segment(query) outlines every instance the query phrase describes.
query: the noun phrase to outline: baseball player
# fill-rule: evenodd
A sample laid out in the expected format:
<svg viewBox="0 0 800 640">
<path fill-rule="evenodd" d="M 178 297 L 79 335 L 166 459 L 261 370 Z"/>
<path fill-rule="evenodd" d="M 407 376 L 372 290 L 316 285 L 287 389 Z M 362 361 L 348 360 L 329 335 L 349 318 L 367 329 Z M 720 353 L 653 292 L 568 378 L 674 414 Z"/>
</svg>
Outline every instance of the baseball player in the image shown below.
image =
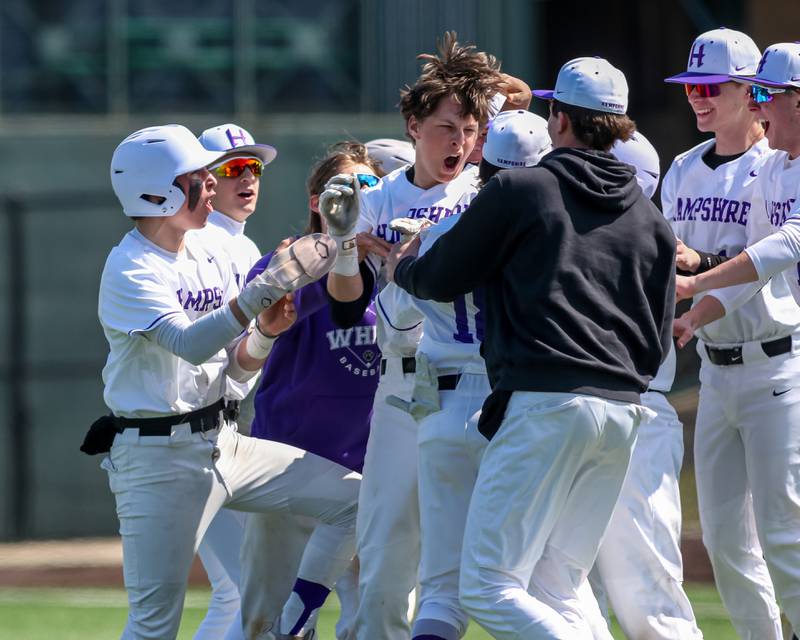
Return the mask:
<svg viewBox="0 0 800 640">
<path fill-rule="evenodd" d="M 341 304 L 358 300 L 365 289 L 384 285 L 379 262 L 369 259 L 370 270 L 363 276 L 359 271 L 355 239 L 357 232 L 371 231 L 378 239 L 393 243 L 401 234 L 388 228 L 391 220 L 401 216 L 441 221 L 465 209 L 478 189 L 476 170 L 463 170 L 481 126 L 487 120 L 489 99 L 497 92 L 501 79 L 495 59 L 457 42 L 454 33 L 447 33 L 437 55 L 420 56 L 426 62 L 415 85 L 403 92 L 400 107 L 415 150 L 414 165 L 391 172 L 375 187 L 356 196 L 352 175 L 334 177 L 320 197 L 320 212 L 328 222 L 328 229 L 341 248 L 327 282 L 329 294 Z M 377 341 L 383 356 L 364 465 L 357 529 L 357 553 L 360 561 L 359 608 L 355 621 L 358 640 L 388 638 L 400 640 L 409 638 L 408 599 L 416 584 L 419 555 L 419 513 L 417 495 L 417 425 L 410 415 L 385 403 L 390 394 L 409 401 L 414 381 L 415 354 L 422 326 L 394 327 L 377 319 Z M 386 255 L 386 248 L 378 248 L 380 254 Z"/>
<path fill-rule="evenodd" d="M 179 626 L 188 573 L 195 552 L 210 521 L 221 507 L 264 511 L 289 509 L 320 521 L 304 556 L 292 595 L 281 616 L 281 634 L 297 635 L 315 607 L 315 596 L 330 588 L 351 559 L 358 474 L 323 458 L 283 444 L 240 436 L 230 415 L 223 413 L 226 375 L 242 382 L 259 370 L 272 346 L 261 331 L 282 332 L 294 320 L 294 309 L 285 294 L 320 277 L 331 267 L 336 246 L 324 236 L 311 236 L 276 254 L 264 272 L 239 293 L 226 255 L 189 231 L 203 228 L 210 213 L 216 180 L 205 168 L 224 154 L 205 150 L 189 130 L 176 124 L 138 130 L 122 141 L 113 154 L 110 174 L 116 196 L 135 226 L 110 253 L 101 278 L 98 313 L 110 350 L 103 372 L 105 402 L 113 414 L 94 423 L 86 439 L 94 452 L 109 451 L 103 462 L 116 501 L 123 546 L 124 577 L 129 599 L 129 616 L 123 638 L 175 639 Z M 256 332 L 243 331 L 258 315 Z"/>
<path fill-rule="evenodd" d="M 450 230 L 417 259 L 414 243 L 391 251 L 386 274 L 417 298 L 447 301 L 483 285 L 485 293 L 483 354 L 493 391 L 483 406 L 478 429 L 489 440 L 481 461 L 465 524 L 460 580 L 460 601 L 465 610 L 496 638 L 590 638 L 593 634 L 578 598 L 622 486 L 638 424 L 650 414 L 638 401 L 668 350 L 673 303 L 674 239 L 665 221 L 635 183 L 633 169 L 607 153 L 616 139 L 628 139 L 635 126 L 625 115 L 628 86 L 622 73 L 601 58 L 578 58 L 562 66 L 555 89 L 537 94 L 551 101 L 548 128 L 555 149 L 535 167 L 501 172 L 488 183 Z"/>
<path fill-rule="evenodd" d="M 255 143 L 249 132 L 236 124 L 223 124 L 204 131 L 198 139 L 205 149 L 226 153 L 210 168 L 217 181 L 213 203 L 215 209 L 209 216 L 207 225 L 199 231 L 205 242 L 218 246 L 228 256 L 236 284 L 241 290 L 246 275 L 261 255 L 255 243 L 244 234 L 246 220 L 255 210 L 259 194 L 260 178 L 264 167 L 278 155 L 272 146 Z M 198 549 L 198 554 L 208 575 L 212 590 L 208 611 L 194 636 L 195 640 L 221 638 L 228 629 L 227 640 L 236 640 L 243 637 L 240 610 L 239 582 L 241 573 L 239 559 L 243 530 L 243 515 L 227 509 L 221 509 L 210 524 Z M 227 379 L 224 397 L 229 406 L 237 407 L 248 395 L 258 379 L 257 375 L 244 382 Z"/>
<path fill-rule="evenodd" d="M 777 150 L 761 170 L 759 183 L 764 197 L 766 215 L 755 218 L 763 224 L 754 227 L 748 238 L 750 245 L 741 253 L 720 266 L 699 275 L 682 279 L 683 296 L 688 297 L 713 289 L 751 282 L 762 281 L 757 287 L 788 268 L 784 276 L 796 300 L 800 304 L 800 272 L 796 266 L 800 259 L 798 247 L 798 219 L 800 195 L 800 161 L 800 117 L 797 106 L 797 99 L 800 94 L 800 46 L 796 43 L 780 43 L 767 48 L 755 77 L 738 79 L 750 85 L 752 103 L 759 109 L 761 118 L 770 124 L 766 132 L 770 147 Z M 722 308 L 717 304 L 715 309 L 722 313 L 731 310 L 729 306 Z M 699 304 L 690 313 L 696 315 Z"/>
<path fill-rule="evenodd" d="M 800 440 L 800 398 L 793 390 L 798 382 L 797 307 L 789 311 L 782 340 L 743 345 L 734 355 L 745 365 L 730 367 L 724 380 L 726 387 L 736 389 L 736 397 L 727 399 L 726 409 L 742 419 L 736 450 L 726 452 L 724 481 L 725 497 L 731 506 L 746 500 L 748 521 L 756 524 L 743 531 L 731 521 L 725 525 L 742 536 L 723 550 L 730 558 L 729 580 L 735 585 L 749 584 L 756 568 L 763 584 L 772 581 L 779 604 L 795 629 L 800 628 L 800 575 L 800 546 L 795 533 L 800 528 L 797 469 Z M 761 115 L 769 124 L 767 135 L 770 146 L 777 150 L 760 170 L 759 178 L 767 219 L 778 232 L 750 246 L 728 262 L 691 280 L 721 285 L 763 278 L 755 287 L 788 297 L 790 289 L 799 302 L 796 261 L 800 260 L 796 218 L 791 216 L 798 197 L 800 142 L 800 44 L 783 42 L 766 48 L 753 78 L 747 78 L 753 100 L 760 106 Z M 729 321 L 749 305 L 749 300 L 737 310 L 722 297 L 731 289 L 714 290 L 697 304 L 721 310 L 716 316 L 725 316 L 707 326 Z M 702 326 L 704 314 L 693 309 L 676 323 L 681 344 L 689 340 L 694 327 Z M 732 470 L 730 465 L 738 451 L 740 460 Z M 725 277 L 742 270 L 745 278 Z M 755 559 L 742 549 L 752 549 Z M 780 637 L 754 634 L 748 637 Z M 718 584 L 725 600 L 724 586 Z M 706 326 L 697 332 L 702 336 Z"/>
<path fill-rule="evenodd" d="M 791 500 L 776 498 L 786 494 L 785 484 L 795 463 L 787 453 L 800 419 L 800 396 L 777 394 L 800 372 L 800 359 L 792 357 L 792 342 L 800 324 L 800 314 L 787 288 L 773 280 L 734 312 L 698 330 L 698 352 L 701 359 L 700 392 L 695 434 L 694 459 L 703 538 L 714 570 L 716 584 L 736 630 L 742 638 L 777 639 L 783 635 L 772 581 L 780 578 L 784 583 L 794 570 L 779 569 L 798 559 L 785 545 L 783 527 Z M 733 30 L 717 29 L 698 36 L 691 48 L 687 71 L 666 80 L 684 84 L 699 130 L 713 132 L 715 137 L 678 156 L 664 179 L 662 194 L 663 211 L 677 235 L 688 245 L 706 252 L 735 256 L 747 246 L 748 228 L 765 209 L 758 183 L 771 154 L 758 115 L 748 109 L 748 86 L 734 81 L 735 76 L 756 74 L 761 52 L 747 35 Z M 741 291 L 726 289 L 713 292 L 718 300 L 735 298 Z"/>
<path fill-rule="evenodd" d="M 479 290 L 459 296 L 452 302 L 444 303 L 415 299 L 391 282 L 377 297 L 380 312 L 387 323 L 402 327 L 422 322 L 423 334 L 418 348 L 413 401 L 407 408 L 418 420 L 418 468 L 421 533 L 420 600 L 412 635 L 416 639 L 458 640 L 466 632 L 468 617 L 459 604 L 458 588 L 462 536 L 480 459 L 488 441 L 476 430 L 481 407 L 491 391 L 480 349 L 484 328 L 482 311 L 484 292 Z M 488 132 L 479 172 L 484 183 L 500 169 L 535 165 L 551 148 L 546 122 L 527 110 L 501 112 L 494 120 Z M 454 215 L 422 231 L 421 255 L 459 219 Z"/>
<path fill-rule="evenodd" d="M 380 354 L 375 343 L 375 312 L 371 303 L 349 329 L 341 329 L 333 323 L 324 278 L 294 293 L 298 320 L 277 340 L 266 363 L 255 398 L 255 417 L 251 430 L 252 436 L 290 444 L 332 460 L 357 472 L 362 470 L 373 400 L 377 385 Z M 291 578 L 296 572 L 305 546 L 313 529 L 313 520 L 270 514 L 248 514 L 242 551 L 243 573 L 243 615 L 249 636 L 254 637 L 278 615 L 291 589 Z M 313 168 L 307 184 L 310 210 L 306 233 L 317 233 L 325 229 L 318 211 L 318 199 L 328 179 L 341 172 L 356 174 L 365 185 L 378 183 L 377 164 L 368 156 L 365 146 L 356 142 L 341 142 L 333 146 Z M 336 637 L 345 638 L 352 627 L 357 603 L 357 580 L 355 568 L 335 583 L 342 609 Z M 257 260 L 248 277 L 255 277 L 267 266 L 272 254 Z M 373 292 L 365 291 L 369 303 Z"/>
<path fill-rule="evenodd" d="M 680 547 L 681 513 L 679 477 L 683 459 L 683 429 L 676 412 L 663 394 L 670 391 L 675 377 L 676 359 L 674 348 L 671 344 L 667 357 L 641 398 L 642 404 L 654 412 L 655 417 L 639 429 L 628 472 L 590 577 L 592 588 L 599 602 L 604 603 L 607 596 L 626 637 L 671 640 L 702 639 L 689 600 L 682 587 L 683 573 Z M 647 197 L 652 198 L 657 188 L 660 174 L 658 153 L 641 132 L 635 131 L 629 140 L 616 142 L 611 152 L 619 159 L 636 168 L 636 179 Z"/>
</svg>

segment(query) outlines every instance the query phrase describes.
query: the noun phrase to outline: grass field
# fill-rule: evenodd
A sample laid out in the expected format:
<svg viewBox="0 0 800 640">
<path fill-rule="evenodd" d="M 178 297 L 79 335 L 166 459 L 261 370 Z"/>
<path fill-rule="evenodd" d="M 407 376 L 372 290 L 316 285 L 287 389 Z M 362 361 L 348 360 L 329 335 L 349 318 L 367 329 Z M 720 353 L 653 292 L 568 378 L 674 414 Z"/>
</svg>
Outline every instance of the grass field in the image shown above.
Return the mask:
<svg viewBox="0 0 800 640">
<path fill-rule="evenodd" d="M 126 603 L 124 591 L 115 589 L 0 588 L 0 640 L 108 640 L 119 637 L 126 615 Z M 687 589 L 706 640 L 736 640 L 735 635 L 713 585 L 688 585 Z M 188 593 L 179 639 L 190 640 L 205 611 L 209 593 L 207 590 L 193 590 Z M 334 639 L 333 629 L 338 613 L 338 603 L 333 599 L 322 612 L 318 629 L 320 640 Z M 466 637 L 470 640 L 486 639 L 490 637 L 473 623 Z M 614 638 L 625 638 L 615 625 Z"/>
</svg>

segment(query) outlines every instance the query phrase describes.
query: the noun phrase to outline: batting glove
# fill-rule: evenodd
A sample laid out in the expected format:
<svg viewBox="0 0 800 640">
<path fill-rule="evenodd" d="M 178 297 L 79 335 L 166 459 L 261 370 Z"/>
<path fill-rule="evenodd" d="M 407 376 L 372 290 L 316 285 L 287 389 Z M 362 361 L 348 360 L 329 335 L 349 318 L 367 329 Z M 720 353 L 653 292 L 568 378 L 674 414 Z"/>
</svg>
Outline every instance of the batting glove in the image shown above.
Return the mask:
<svg viewBox="0 0 800 640">
<path fill-rule="evenodd" d="M 250 321 L 262 310 L 268 308 L 285 295 L 317 280 L 330 271 L 336 259 L 337 251 L 336 244 L 329 236 L 322 234 L 310 234 L 299 239 L 283 250 L 276 252 L 263 272 L 250 281 L 237 298 L 238 306 Z"/>
<path fill-rule="evenodd" d="M 406 242 L 410 240 L 424 229 L 429 227 L 434 224 L 431 220 L 424 218 L 415 218 L 401 217 L 392 219 L 389 224 L 389 228 L 395 231 L 399 231 L 401 235 L 401 242 Z"/>
<path fill-rule="evenodd" d="M 340 174 L 331 178 L 326 184 L 325 189 L 319 199 L 319 207 L 320 213 L 327 223 L 327 231 L 336 244 L 338 250 L 337 259 L 331 272 L 347 276 L 353 276 L 359 273 L 355 228 L 359 217 L 359 188 L 357 179 L 354 174 Z"/>
<path fill-rule="evenodd" d="M 441 410 L 438 386 L 438 369 L 430 363 L 426 354 L 418 352 L 416 356 L 416 365 L 415 382 L 412 393 L 412 400 L 408 402 L 397 396 L 391 395 L 386 398 L 386 403 L 408 413 L 418 422 L 428 416 Z"/>
</svg>

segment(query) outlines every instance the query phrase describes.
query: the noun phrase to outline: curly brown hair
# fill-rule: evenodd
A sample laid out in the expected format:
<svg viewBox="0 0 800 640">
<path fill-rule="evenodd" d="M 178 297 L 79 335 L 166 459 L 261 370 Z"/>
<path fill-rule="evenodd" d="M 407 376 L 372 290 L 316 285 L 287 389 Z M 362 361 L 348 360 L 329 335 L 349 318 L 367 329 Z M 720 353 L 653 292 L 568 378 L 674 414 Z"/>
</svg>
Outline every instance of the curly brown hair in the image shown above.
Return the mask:
<svg viewBox="0 0 800 640">
<path fill-rule="evenodd" d="M 459 45 L 455 31 L 448 31 L 437 43 L 438 54 L 421 54 L 417 57 L 424 62 L 421 73 L 412 87 L 407 86 L 401 91 L 400 110 L 407 123 L 412 115 L 420 122 L 435 110 L 442 99 L 452 96 L 461 106 L 460 116 L 474 116 L 482 127 L 488 119 L 490 99 L 498 91 L 501 80 L 500 63 L 494 56 L 477 50 L 474 45 Z"/>
<path fill-rule="evenodd" d="M 383 177 L 385 173 L 377 162 L 369 156 L 366 146 L 358 141 L 346 140 L 335 143 L 328 148 L 325 155 L 314 164 L 306 184 L 307 191 L 309 196 L 320 195 L 324 189 L 325 185 L 330 178 L 341 172 L 341 168 L 346 164 L 361 164 L 371 168 L 377 177 Z M 320 214 L 310 209 L 308 222 L 304 234 L 315 233 L 320 233 L 322 229 Z"/>
</svg>

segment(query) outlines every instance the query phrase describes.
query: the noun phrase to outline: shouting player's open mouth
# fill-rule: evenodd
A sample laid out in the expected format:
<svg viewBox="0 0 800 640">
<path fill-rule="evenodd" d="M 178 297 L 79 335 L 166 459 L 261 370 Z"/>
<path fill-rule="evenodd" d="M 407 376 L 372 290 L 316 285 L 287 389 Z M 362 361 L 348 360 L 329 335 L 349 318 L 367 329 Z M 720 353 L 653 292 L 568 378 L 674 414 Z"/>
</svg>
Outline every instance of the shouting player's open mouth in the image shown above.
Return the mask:
<svg viewBox="0 0 800 640">
<path fill-rule="evenodd" d="M 445 168 L 448 173 L 455 171 L 458 166 L 461 156 L 460 154 L 456 155 L 452 155 L 445 158 L 444 163 Z"/>
</svg>

